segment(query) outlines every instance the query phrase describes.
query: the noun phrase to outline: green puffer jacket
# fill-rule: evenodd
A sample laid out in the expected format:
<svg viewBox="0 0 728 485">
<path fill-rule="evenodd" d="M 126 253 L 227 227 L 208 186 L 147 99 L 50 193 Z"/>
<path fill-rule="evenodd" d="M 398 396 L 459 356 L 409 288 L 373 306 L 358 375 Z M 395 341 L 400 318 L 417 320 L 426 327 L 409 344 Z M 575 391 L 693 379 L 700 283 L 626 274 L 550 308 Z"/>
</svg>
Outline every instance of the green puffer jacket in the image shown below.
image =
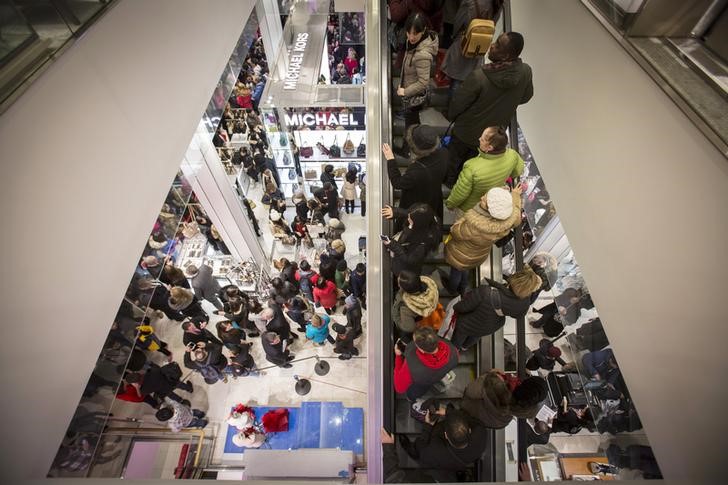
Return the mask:
<svg viewBox="0 0 728 485">
<path fill-rule="evenodd" d="M 448 264 L 461 271 L 479 266 L 488 258 L 492 245 L 507 234 L 511 229 L 519 224 L 521 220 L 521 202 L 520 191 L 513 191 L 512 195 L 513 201 L 513 211 L 509 219 L 501 220 L 494 218 L 484 209 L 486 197 L 482 196 L 482 202 L 467 212 L 450 228 L 451 239 L 445 246 L 445 259 Z"/>
<path fill-rule="evenodd" d="M 524 168 L 524 161 L 516 151 L 509 148 L 500 154 L 489 154 L 479 151 L 478 156 L 466 161 L 450 194 L 444 205 L 451 209 L 458 208 L 465 212 L 477 205 L 483 195 L 492 188 L 503 186 L 507 178 L 520 176 Z"/>
</svg>

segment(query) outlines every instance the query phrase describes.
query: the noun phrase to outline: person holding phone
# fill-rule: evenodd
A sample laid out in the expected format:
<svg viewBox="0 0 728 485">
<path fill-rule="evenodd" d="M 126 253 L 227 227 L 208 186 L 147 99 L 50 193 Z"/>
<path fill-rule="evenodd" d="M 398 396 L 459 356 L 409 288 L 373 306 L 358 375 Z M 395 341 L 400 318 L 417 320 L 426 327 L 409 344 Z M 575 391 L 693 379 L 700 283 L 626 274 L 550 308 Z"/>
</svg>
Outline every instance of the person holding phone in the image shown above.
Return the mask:
<svg viewBox="0 0 728 485">
<path fill-rule="evenodd" d="M 399 208 L 394 209 L 387 205 L 382 210 L 382 215 L 388 219 L 406 217 L 406 224 L 403 230 L 391 239 L 385 236 L 380 236 L 385 247 L 389 252 L 392 259 L 392 272 L 397 277 L 402 270 L 409 270 L 421 275 L 424 260 L 427 254 L 437 249 L 441 241 L 441 235 L 440 222 L 436 217 L 432 209 L 426 204 L 416 204 L 405 211 Z"/>
</svg>

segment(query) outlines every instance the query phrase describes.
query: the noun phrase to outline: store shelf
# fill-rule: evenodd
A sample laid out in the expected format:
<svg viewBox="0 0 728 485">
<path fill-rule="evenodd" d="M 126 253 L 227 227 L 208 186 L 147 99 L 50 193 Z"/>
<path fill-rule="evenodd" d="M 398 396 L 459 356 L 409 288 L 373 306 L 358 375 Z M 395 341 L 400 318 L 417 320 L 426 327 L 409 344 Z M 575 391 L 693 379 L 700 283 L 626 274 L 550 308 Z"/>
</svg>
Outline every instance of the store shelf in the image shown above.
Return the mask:
<svg viewBox="0 0 728 485">
<path fill-rule="evenodd" d="M 354 161 L 355 162 L 365 162 L 367 157 L 352 157 L 344 158 L 346 157 L 336 158 L 329 158 L 315 159 L 311 158 L 307 159 L 301 157 L 300 160 L 301 163 L 325 163 L 329 162 L 338 163 L 346 163 Z"/>
</svg>

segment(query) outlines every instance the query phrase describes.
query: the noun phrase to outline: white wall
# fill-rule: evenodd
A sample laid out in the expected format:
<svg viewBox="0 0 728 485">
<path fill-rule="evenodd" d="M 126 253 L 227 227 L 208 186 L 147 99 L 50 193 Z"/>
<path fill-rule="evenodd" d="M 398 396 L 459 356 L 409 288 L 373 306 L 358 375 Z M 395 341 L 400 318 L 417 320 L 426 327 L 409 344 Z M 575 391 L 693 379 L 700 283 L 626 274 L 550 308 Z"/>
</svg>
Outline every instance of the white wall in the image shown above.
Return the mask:
<svg viewBox="0 0 728 485">
<path fill-rule="evenodd" d="M 254 4 L 253 0 L 217 0 L 213 3 L 193 0 L 127 0 L 120 2 L 50 67 L 0 119 L 0 188 L 3 224 L 2 253 L 4 260 L 2 302 L 2 415 L 4 442 L 0 468 L 3 478 L 45 476 L 88 378 L 162 202 L 217 81 Z"/>
<path fill-rule="evenodd" d="M 666 478 L 725 478 L 721 465 L 728 445 L 725 420 L 727 362 L 724 349 L 728 341 L 726 310 L 726 242 L 728 238 L 728 161 L 718 152 L 577 0 L 543 1 L 519 1 L 512 2 L 514 30 L 525 33 L 524 59 L 534 68 L 535 97 L 519 111 L 519 119 L 576 254 L 661 467 Z"/>
</svg>

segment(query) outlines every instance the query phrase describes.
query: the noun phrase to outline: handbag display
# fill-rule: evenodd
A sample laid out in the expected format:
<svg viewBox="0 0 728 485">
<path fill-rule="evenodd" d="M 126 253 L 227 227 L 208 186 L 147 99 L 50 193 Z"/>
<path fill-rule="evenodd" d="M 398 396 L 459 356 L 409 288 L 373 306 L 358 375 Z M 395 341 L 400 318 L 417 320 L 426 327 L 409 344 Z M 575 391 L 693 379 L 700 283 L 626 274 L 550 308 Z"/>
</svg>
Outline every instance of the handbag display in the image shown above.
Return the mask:
<svg viewBox="0 0 728 485">
<path fill-rule="evenodd" d="M 362 136 L 362 138 L 358 146 L 357 145 L 356 153 L 357 157 L 362 157 L 362 158 L 366 156 L 366 145 L 363 140 L 364 140 L 364 136 Z"/>
<path fill-rule="evenodd" d="M 286 147 L 287 145 L 287 136 L 286 134 L 282 132 L 280 135 L 279 140 L 280 146 L 282 147 Z"/>
<path fill-rule="evenodd" d="M 341 149 L 338 145 L 336 135 L 334 138 L 334 143 L 330 146 L 328 154 L 329 158 L 340 158 L 341 156 Z"/>
<path fill-rule="evenodd" d="M 323 144 L 323 137 L 322 135 L 321 140 L 316 145 L 322 154 L 322 155 L 331 156 L 330 153 L 329 149 Z"/>
<path fill-rule="evenodd" d="M 344 154 L 348 155 L 352 155 L 356 152 L 356 148 L 351 138 L 349 133 L 347 133 L 346 139 L 342 149 Z"/>
</svg>

